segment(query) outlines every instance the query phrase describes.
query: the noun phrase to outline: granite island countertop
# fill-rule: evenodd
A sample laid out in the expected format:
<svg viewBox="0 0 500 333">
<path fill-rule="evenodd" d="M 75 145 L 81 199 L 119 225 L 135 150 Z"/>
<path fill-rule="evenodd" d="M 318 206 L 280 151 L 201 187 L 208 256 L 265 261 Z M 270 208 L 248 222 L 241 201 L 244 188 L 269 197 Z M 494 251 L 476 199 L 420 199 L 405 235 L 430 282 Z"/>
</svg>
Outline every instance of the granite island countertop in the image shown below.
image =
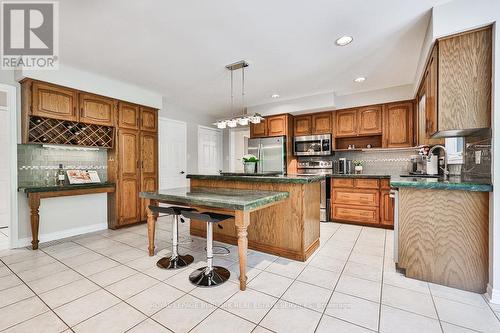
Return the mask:
<svg viewBox="0 0 500 333">
<path fill-rule="evenodd" d="M 186 177 L 189 179 L 228 181 L 258 182 L 273 183 L 283 183 L 302 184 L 309 183 L 318 182 L 326 178 L 324 175 L 306 175 L 294 174 L 284 175 L 266 176 L 246 174 L 233 174 L 229 175 L 211 174 L 202 175 L 198 174 L 188 174 Z"/>
<path fill-rule="evenodd" d="M 239 189 L 217 188 L 198 187 L 192 188 L 186 187 L 162 190 L 155 192 L 141 192 L 139 197 L 143 198 L 177 203 L 187 205 L 197 205 L 222 209 L 243 210 L 252 210 L 268 204 L 289 198 L 289 193 L 285 192 Z"/>
<path fill-rule="evenodd" d="M 25 193 L 32 193 L 51 192 L 64 191 L 82 189 L 107 188 L 114 188 L 116 183 L 108 182 L 102 182 L 100 183 L 78 184 L 52 185 L 53 186 L 42 185 L 22 185 L 18 187 L 18 191 L 21 191 Z"/>
<path fill-rule="evenodd" d="M 493 188 L 491 181 L 483 179 L 467 179 L 465 180 L 459 177 L 451 177 L 445 181 L 441 178 L 400 177 L 391 177 L 390 185 L 394 188 L 398 188 L 405 187 L 421 189 L 451 190 L 458 190 L 480 192 L 492 192 Z"/>
</svg>

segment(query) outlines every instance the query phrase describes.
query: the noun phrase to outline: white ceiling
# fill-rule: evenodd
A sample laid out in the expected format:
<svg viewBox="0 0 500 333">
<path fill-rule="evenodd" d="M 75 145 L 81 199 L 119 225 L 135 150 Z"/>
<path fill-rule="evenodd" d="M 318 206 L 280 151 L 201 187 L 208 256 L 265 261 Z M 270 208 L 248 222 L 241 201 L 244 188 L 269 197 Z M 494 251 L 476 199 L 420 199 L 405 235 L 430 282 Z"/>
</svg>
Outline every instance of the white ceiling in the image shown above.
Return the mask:
<svg viewBox="0 0 500 333">
<path fill-rule="evenodd" d="M 247 106 L 272 102 L 271 94 L 278 93 L 282 100 L 329 92 L 347 94 L 413 83 L 431 8 L 439 0 L 256 0 L 252 1 L 232 0 L 84 0 L 60 0 L 60 58 L 62 63 L 121 80 L 158 92 L 188 111 L 214 115 L 227 114 L 229 109 L 229 72 L 223 67 L 227 64 L 244 59 L 252 63 L 246 72 Z M 335 39 L 345 34 L 354 36 L 354 42 L 346 47 L 335 46 Z M 366 76 L 367 80 L 361 84 L 353 83 L 356 76 Z"/>
</svg>

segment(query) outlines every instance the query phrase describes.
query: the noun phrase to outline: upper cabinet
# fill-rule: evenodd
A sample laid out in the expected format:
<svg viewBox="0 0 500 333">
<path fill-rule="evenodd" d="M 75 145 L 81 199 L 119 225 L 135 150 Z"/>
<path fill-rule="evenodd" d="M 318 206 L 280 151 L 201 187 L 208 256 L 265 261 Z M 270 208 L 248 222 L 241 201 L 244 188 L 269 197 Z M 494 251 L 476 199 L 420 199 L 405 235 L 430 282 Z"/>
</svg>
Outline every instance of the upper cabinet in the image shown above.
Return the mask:
<svg viewBox="0 0 500 333">
<path fill-rule="evenodd" d="M 294 117 L 294 136 L 314 135 L 323 134 L 327 134 L 332 133 L 332 112 L 323 112 L 321 113 L 317 113 L 310 115 L 302 115 Z"/>
<path fill-rule="evenodd" d="M 321 113 L 317 113 L 312 115 L 312 134 L 316 135 L 317 134 L 327 134 L 332 133 L 332 113 L 330 112 L 325 112 Z"/>
<path fill-rule="evenodd" d="M 298 136 L 311 135 L 312 133 L 312 116 L 310 115 L 300 115 L 302 116 L 298 116 L 294 117 L 294 136 Z"/>
<path fill-rule="evenodd" d="M 79 93 L 79 100 L 80 112 L 79 116 L 81 122 L 103 125 L 108 126 L 114 126 L 115 102 L 113 99 L 108 98 L 86 93 Z"/>
<path fill-rule="evenodd" d="M 357 136 L 378 135 L 382 134 L 382 105 L 376 105 L 374 106 L 368 106 L 357 109 L 349 109 L 336 111 L 336 126 L 335 137 L 352 137 Z"/>
<path fill-rule="evenodd" d="M 250 126 L 250 137 L 253 138 L 266 137 L 267 135 L 267 122 L 265 117 L 261 122 L 257 124 L 251 123 Z"/>
<path fill-rule="evenodd" d="M 267 117 L 267 136 L 271 137 L 274 136 L 284 136 L 288 134 L 288 116 L 286 115 L 281 115 L 277 116 Z"/>
<path fill-rule="evenodd" d="M 140 115 L 140 107 L 137 105 L 124 102 L 120 102 L 118 109 L 118 125 L 120 128 L 135 129 L 139 129 Z"/>
<path fill-rule="evenodd" d="M 158 119 L 157 114 L 157 110 L 155 109 L 150 108 L 146 107 L 141 107 L 140 111 L 141 117 L 141 130 L 149 131 L 153 132 L 157 132 L 158 128 L 157 119 Z"/>
<path fill-rule="evenodd" d="M 423 115 L 419 115 L 419 137 L 421 141 L 425 139 L 422 134 L 425 129 L 425 138 L 434 138 L 469 135 L 478 130 L 491 127 L 491 89 L 492 67 L 492 27 L 483 28 L 439 39 L 436 43 L 429 58 L 418 97 L 419 101 L 419 111 L 425 108 L 425 126 L 423 126 Z M 421 99 L 425 95 L 425 102 Z"/>
<path fill-rule="evenodd" d="M 32 96 L 31 115 L 56 119 L 72 121 L 78 121 L 77 105 L 78 105 L 77 93 L 75 90 L 41 82 L 35 81 L 32 84 Z"/>
<path fill-rule="evenodd" d="M 270 116 L 265 117 L 260 123 L 256 124 L 250 123 L 250 134 L 251 138 L 267 137 L 280 136 L 288 136 L 291 132 L 291 127 L 289 130 L 289 125 L 292 126 L 292 121 L 290 118 L 291 116 L 287 114 L 280 115 Z"/>
<path fill-rule="evenodd" d="M 336 111 L 336 128 L 335 137 L 348 137 L 357 135 L 357 109 L 350 109 L 346 110 L 342 110 Z"/>
<path fill-rule="evenodd" d="M 390 148 L 409 147 L 413 146 L 413 109 L 414 101 L 408 101 L 406 102 L 400 102 L 387 104 L 385 108 L 385 113 L 384 117 L 385 121 L 385 129 L 383 132 L 383 143 L 384 147 Z"/>
<path fill-rule="evenodd" d="M 376 105 L 374 106 L 369 106 L 358 109 L 358 130 L 357 135 L 376 135 L 382 133 L 382 105 Z"/>
</svg>

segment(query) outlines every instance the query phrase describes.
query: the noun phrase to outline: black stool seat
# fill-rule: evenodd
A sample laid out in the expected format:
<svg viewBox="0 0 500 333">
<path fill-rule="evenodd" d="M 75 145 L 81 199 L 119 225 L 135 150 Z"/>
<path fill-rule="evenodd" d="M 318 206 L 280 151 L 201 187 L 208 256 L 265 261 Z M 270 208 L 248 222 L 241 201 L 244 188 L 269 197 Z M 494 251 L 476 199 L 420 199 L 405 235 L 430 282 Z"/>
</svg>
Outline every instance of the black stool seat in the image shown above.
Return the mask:
<svg viewBox="0 0 500 333">
<path fill-rule="evenodd" d="M 222 214 L 210 212 L 204 212 L 200 213 L 187 210 L 182 210 L 181 212 L 183 216 L 187 218 L 206 222 L 213 223 L 218 223 L 228 219 L 234 218 L 232 217 L 234 216 Z"/>
<path fill-rule="evenodd" d="M 194 261 L 194 257 L 188 254 L 184 255 L 180 255 L 178 252 L 178 221 L 181 215 L 181 211 L 191 212 L 197 210 L 192 208 L 186 207 L 174 206 L 166 207 L 151 205 L 148 208 L 154 213 L 160 213 L 172 216 L 175 216 L 172 225 L 172 253 L 170 257 L 164 257 L 157 261 L 157 265 L 159 268 L 168 269 L 176 269 L 181 268 L 187 266 Z M 180 222 L 183 222 L 182 217 Z"/>
<path fill-rule="evenodd" d="M 184 210 L 182 210 L 182 216 L 191 219 L 206 222 L 207 228 L 207 266 L 199 268 L 190 274 L 189 279 L 192 284 L 202 287 L 213 287 L 227 281 L 230 277 L 230 273 L 226 268 L 219 266 L 213 266 L 213 224 L 218 223 L 232 218 L 234 216 L 210 212 L 202 212 L 202 213 Z"/>
<path fill-rule="evenodd" d="M 159 206 L 150 205 L 149 208 L 152 212 L 157 213 L 161 213 L 171 215 L 181 215 L 182 210 L 183 211 L 188 211 L 186 212 L 192 211 L 196 211 L 196 209 L 186 207 L 176 206 L 165 207 Z"/>
</svg>

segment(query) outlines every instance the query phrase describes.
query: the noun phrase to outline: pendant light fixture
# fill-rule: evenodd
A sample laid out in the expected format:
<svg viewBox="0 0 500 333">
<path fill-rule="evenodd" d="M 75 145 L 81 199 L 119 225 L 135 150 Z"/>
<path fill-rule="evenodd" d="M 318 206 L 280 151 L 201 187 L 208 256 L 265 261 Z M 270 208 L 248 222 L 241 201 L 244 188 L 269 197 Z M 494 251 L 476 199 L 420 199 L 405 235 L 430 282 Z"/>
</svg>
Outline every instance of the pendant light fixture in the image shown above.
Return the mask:
<svg viewBox="0 0 500 333">
<path fill-rule="evenodd" d="M 260 114 L 256 113 L 253 115 L 248 115 L 247 110 L 245 106 L 245 68 L 250 65 L 245 61 L 244 60 L 225 66 L 231 73 L 230 77 L 231 101 L 231 113 L 232 117 L 227 119 L 218 120 L 215 124 L 219 129 L 223 129 L 227 127 L 234 128 L 238 126 L 248 126 L 250 122 L 255 124 L 260 123 L 263 118 Z M 239 70 L 241 69 L 242 85 L 241 91 L 242 107 L 241 114 L 235 116 L 233 112 L 234 108 L 234 94 L 233 75 L 234 71 Z"/>
</svg>

